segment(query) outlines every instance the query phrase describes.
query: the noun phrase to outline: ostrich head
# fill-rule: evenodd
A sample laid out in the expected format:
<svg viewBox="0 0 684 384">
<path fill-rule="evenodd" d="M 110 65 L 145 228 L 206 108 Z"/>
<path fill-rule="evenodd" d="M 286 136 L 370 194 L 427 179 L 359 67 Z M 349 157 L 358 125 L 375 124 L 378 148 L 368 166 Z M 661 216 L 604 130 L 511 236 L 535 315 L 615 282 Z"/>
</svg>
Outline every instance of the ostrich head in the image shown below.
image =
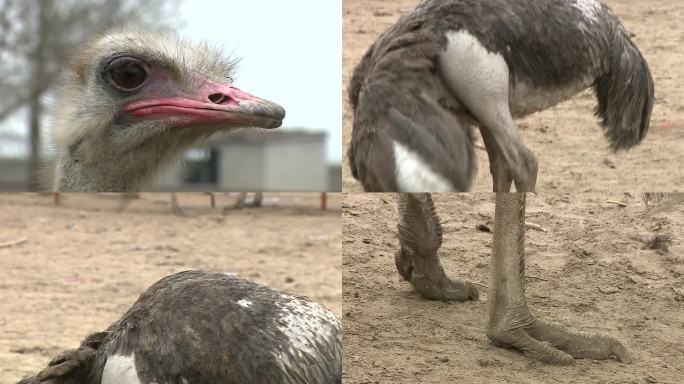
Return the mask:
<svg viewBox="0 0 684 384">
<path fill-rule="evenodd" d="M 221 52 L 211 48 L 206 43 L 193 44 L 169 33 L 129 30 L 123 30 L 102 36 L 85 45 L 72 60 L 65 73 L 52 132 L 56 155 L 56 164 L 54 170 L 54 190 L 77 191 L 136 191 L 154 178 L 162 166 L 174 160 L 190 145 L 217 132 L 244 127 L 278 128 L 286 112 L 279 105 L 256 97 L 233 86 L 232 79 L 236 62 L 223 57 Z"/>
</svg>

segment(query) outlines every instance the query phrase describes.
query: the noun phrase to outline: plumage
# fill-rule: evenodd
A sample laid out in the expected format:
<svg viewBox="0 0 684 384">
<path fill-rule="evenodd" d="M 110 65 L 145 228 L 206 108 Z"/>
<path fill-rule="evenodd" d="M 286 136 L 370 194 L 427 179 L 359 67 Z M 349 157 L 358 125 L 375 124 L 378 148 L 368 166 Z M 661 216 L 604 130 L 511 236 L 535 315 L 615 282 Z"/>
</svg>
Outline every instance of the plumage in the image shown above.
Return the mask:
<svg viewBox="0 0 684 384">
<path fill-rule="evenodd" d="M 320 384 L 341 382 L 341 325 L 338 317 L 317 303 L 281 292 L 234 276 L 221 273 L 197 271 L 185 271 L 166 277 L 149 287 L 124 314 L 104 331 L 88 336 L 78 349 L 67 352 L 52 360 L 49 367 L 33 377 L 22 380 L 19 384 L 35 384 L 48 380 L 52 383 L 94 383 L 125 382 L 124 377 L 132 378 L 142 384 L 200 383 L 251 384 Z M 126 367 L 127 361 L 134 361 L 133 368 Z"/>
<path fill-rule="evenodd" d="M 598 103 L 596 112 L 612 149 L 616 151 L 628 149 L 640 143 L 648 130 L 654 95 L 654 85 L 647 63 L 618 19 L 607 6 L 598 0 L 425 0 L 384 32 L 367 51 L 355 69 L 349 85 L 349 99 L 354 111 L 353 131 L 348 155 L 353 176 L 369 191 L 430 191 L 430 185 L 441 188 L 444 184 L 430 182 L 438 176 L 448 181 L 452 190 L 468 190 L 475 168 L 469 127 L 479 126 L 489 156 L 495 191 L 508 191 L 513 180 L 519 191 L 534 190 L 537 172 L 536 158 L 520 139 L 513 119 L 550 107 L 589 87 L 594 87 Z M 402 168 L 408 167 L 430 173 L 435 177 L 407 181 Z M 415 156 L 397 158 L 396 143 L 408 148 Z"/>
</svg>

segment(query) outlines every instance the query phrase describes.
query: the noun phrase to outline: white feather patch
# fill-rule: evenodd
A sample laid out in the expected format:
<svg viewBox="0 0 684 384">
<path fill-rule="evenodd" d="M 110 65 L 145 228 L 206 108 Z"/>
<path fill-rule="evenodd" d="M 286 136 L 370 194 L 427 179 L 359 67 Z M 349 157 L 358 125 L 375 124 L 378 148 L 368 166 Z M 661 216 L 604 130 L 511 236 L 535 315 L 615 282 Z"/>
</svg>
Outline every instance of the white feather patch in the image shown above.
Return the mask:
<svg viewBox="0 0 684 384">
<path fill-rule="evenodd" d="M 601 8 L 601 3 L 597 0 L 574 0 L 572 5 L 577 9 L 588 19 L 592 21 L 596 21 L 596 16 L 599 12 Z"/>
<path fill-rule="evenodd" d="M 283 294 L 282 297 L 288 300 L 286 307 L 280 314 L 278 321 L 279 329 L 288 339 L 288 345 L 280 346 L 280 350 L 275 352 L 279 362 L 283 363 L 288 361 L 287 356 L 300 356 L 303 354 L 312 356 L 316 356 L 316 344 L 328 345 L 336 337 L 329 324 L 336 324 L 340 329 L 339 320 L 334 314 L 318 303 L 305 301 L 295 297 Z"/>
<path fill-rule="evenodd" d="M 252 301 L 244 299 L 240 299 L 242 300 L 237 301 L 237 304 L 245 308 L 249 308 L 253 303 Z"/>
<path fill-rule="evenodd" d="M 129 356 L 117 355 L 111 355 L 107 357 L 107 360 L 103 370 L 101 384 L 141 384 L 140 378 L 138 377 L 137 370 L 135 366 L 135 355 L 134 353 Z"/>
<path fill-rule="evenodd" d="M 395 141 L 394 143 L 394 151 L 396 175 L 396 181 L 400 192 L 449 192 L 454 190 L 453 185 L 445 178 L 435 173 L 431 169 L 419 155 L 410 151 L 407 147 Z"/>
</svg>

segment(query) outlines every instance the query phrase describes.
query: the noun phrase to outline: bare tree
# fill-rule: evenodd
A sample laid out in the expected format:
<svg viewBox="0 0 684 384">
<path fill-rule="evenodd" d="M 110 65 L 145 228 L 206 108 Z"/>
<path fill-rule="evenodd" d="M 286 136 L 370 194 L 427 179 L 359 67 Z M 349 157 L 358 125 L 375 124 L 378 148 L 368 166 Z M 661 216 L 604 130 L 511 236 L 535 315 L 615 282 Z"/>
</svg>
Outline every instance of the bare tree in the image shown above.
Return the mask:
<svg viewBox="0 0 684 384">
<path fill-rule="evenodd" d="M 42 118 L 45 110 L 44 102 L 45 96 L 56 83 L 62 68 L 73 48 L 84 41 L 113 27 L 129 24 L 168 26 L 174 19 L 174 11 L 183 0 L 0 0 L 0 96 L 0 122 L 22 107 L 28 107 L 28 122 L 31 147 L 29 165 L 30 176 L 29 189 L 37 189 L 35 179 L 40 162 Z"/>
</svg>

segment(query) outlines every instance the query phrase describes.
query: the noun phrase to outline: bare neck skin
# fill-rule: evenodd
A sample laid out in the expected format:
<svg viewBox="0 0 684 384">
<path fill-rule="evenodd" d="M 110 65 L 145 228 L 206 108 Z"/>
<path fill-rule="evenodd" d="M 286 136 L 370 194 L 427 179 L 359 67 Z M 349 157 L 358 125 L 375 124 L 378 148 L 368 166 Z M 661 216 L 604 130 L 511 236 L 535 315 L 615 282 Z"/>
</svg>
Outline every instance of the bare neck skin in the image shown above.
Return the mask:
<svg viewBox="0 0 684 384">
<path fill-rule="evenodd" d="M 103 145 L 93 138 L 86 138 L 72 145 L 65 151 L 59 154 L 55 164 L 53 186 L 53 191 L 70 192 L 134 192 L 139 191 L 154 181 L 159 172 L 165 165 L 173 162 L 190 143 L 179 142 L 179 137 L 170 137 L 160 136 L 152 140 L 148 140 L 134 147 L 123 149 L 117 149 L 110 143 Z"/>
<path fill-rule="evenodd" d="M 149 170 L 124 166 L 120 164 L 99 164 L 94 167 L 89 167 L 83 164 L 82 160 L 67 155 L 60 158 L 56 165 L 56 171 L 53 190 L 63 192 L 92 192 L 101 191 L 134 192 L 142 189 L 145 180 L 150 172 Z"/>
</svg>

